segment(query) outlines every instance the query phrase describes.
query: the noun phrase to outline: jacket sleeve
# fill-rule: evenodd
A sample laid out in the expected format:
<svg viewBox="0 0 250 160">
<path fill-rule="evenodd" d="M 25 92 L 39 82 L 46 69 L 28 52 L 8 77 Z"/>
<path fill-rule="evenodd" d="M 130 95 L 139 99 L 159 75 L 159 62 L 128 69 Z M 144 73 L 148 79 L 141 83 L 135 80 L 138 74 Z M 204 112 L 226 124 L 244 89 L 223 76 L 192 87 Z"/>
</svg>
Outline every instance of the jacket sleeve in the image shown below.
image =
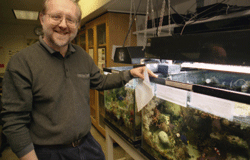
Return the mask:
<svg viewBox="0 0 250 160">
<path fill-rule="evenodd" d="M 131 75 L 129 70 L 123 71 L 118 72 L 120 73 L 114 73 L 105 75 L 100 73 L 100 69 L 93 63 L 92 64 L 90 78 L 90 85 L 91 89 L 104 90 L 110 89 L 117 88 L 124 86 L 127 82 L 133 78 L 133 76 Z"/>
<path fill-rule="evenodd" d="M 30 71 L 24 60 L 15 55 L 10 61 L 5 72 L 3 82 L 3 90 L 2 99 L 3 109 L 1 113 L 3 124 L 3 132 L 6 136 L 9 143 L 13 151 L 18 157 L 22 157 L 34 149 L 34 148 L 29 132 L 29 127 L 31 119 L 30 115 L 32 110 L 32 100 L 31 75 Z"/>
</svg>

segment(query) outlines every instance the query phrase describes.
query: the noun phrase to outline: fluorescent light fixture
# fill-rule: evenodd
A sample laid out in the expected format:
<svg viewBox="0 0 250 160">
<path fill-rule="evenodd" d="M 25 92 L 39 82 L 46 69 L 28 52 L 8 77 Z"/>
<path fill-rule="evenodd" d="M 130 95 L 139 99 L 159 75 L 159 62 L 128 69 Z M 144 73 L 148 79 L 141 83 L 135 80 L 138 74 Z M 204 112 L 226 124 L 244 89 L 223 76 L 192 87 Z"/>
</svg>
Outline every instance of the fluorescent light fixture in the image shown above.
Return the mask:
<svg viewBox="0 0 250 160">
<path fill-rule="evenodd" d="M 17 19 L 28 20 L 37 20 L 38 18 L 38 13 L 40 12 L 36 11 L 32 11 L 18 10 L 13 10 L 15 15 Z"/>
</svg>

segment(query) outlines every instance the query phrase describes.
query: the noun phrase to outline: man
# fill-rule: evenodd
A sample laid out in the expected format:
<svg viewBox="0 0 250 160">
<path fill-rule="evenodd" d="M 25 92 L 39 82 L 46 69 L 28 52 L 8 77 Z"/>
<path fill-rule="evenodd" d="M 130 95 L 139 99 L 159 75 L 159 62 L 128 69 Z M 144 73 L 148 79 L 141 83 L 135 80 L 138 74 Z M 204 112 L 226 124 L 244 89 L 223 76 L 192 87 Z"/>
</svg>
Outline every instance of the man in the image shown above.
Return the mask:
<svg viewBox="0 0 250 160">
<path fill-rule="evenodd" d="M 205 45 L 201 48 L 200 53 L 199 60 L 202 62 L 212 63 L 221 64 L 226 64 L 227 62 L 227 53 L 225 49 L 224 49 L 222 45 L 218 44 L 203 44 Z"/>
<path fill-rule="evenodd" d="M 4 122 L 3 131 L 7 138 L 12 149 L 21 160 L 57 160 L 62 159 L 77 160 L 81 159 L 90 160 L 105 159 L 104 155 L 100 146 L 95 140 L 90 133 L 91 124 L 89 102 L 89 88 L 101 90 L 124 86 L 132 77 L 138 77 L 143 78 L 144 67 L 134 69 L 117 74 L 113 74 L 105 76 L 101 74 L 98 68 L 90 57 L 83 49 L 76 45 L 69 43 L 75 38 L 81 17 L 81 12 L 77 3 L 72 0 L 46 0 L 44 4 L 44 8 L 39 16 L 41 24 L 43 28 L 44 36 L 39 38 L 39 42 L 21 51 L 12 57 L 9 63 L 4 76 L 2 101 L 3 105 L 2 118 Z M 150 70 L 149 75 L 156 77 Z"/>
</svg>

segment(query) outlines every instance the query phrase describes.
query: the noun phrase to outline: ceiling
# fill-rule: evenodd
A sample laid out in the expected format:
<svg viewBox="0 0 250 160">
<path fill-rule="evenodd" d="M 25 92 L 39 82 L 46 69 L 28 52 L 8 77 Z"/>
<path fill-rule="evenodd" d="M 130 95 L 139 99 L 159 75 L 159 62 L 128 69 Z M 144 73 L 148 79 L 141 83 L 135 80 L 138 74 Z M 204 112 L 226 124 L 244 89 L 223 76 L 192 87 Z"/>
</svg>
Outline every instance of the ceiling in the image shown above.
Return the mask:
<svg viewBox="0 0 250 160">
<path fill-rule="evenodd" d="M 40 11 L 42 8 L 42 0 L 1 0 L 0 3 L 0 24 L 24 24 L 31 25 L 29 24 L 38 25 L 40 24 L 39 20 L 35 21 L 27 20 L 17 20 L 14 15 L 13 10 L 14 9 L 23 10 L 36 11 Z"/>
<path fill-rule="evenodd" d="M 37 11 L 41 11 L 42 7 L 43 0 L 1 0 L 0 3 L 0 24 L 15 24 L 38 25 L 40 24 L 39 20 L 35 21 L 27 20 L 17 20 L 14 15 L 13 10 L 13 9 L 22 10 Z M 112 2 L 107 5 L 108 6 L 102 8 L 91 15 L 85 19 L 83 20 L 86 21 L 87 21 L 96 16 L 105 12 L 109 10 L 109 9 L 113 11 L 128 12 L 129 12 L 130 8 L 130 0 L 112 0 Z M 138 3 L 135 4 L 139 4 L 139 1 Z M 146 0 L 141 0 L 144 1 Z M 135 0 L 137 1 L 139 0 Z"/>
<path fill-rule="evenodd" d="M 36 11 L 40 11 L 42 8 L 42 4 L 43 0 L 1 0 L 0 3 L 0 24 L 13 24 L 34 25 L 38 25 L 40 24 L 39 20 L 35 21 L 27 20 L 17 20 L 14 15 L 13 13 L 13 9 L 23 10 Z M 107 11 L 122 12 L 130 13 L 131 0 L 111 0 L 105 7 L 101 8 L 94 13 L 83 19 L 82 25 L 85 22 L 90 20 L 103 13 Z M 141 0 L 141 4 L 140 2 L 139 4 L 140 0 L 134 0 L 136 9 L 139 5 L 138 12 L 138 13 L 143 14 L 145 14 L 147 0 Z M 158 8 L 162 5 L 162 0 L 153 0 L 154 3 L 158 3 L 154 5 L 159 7 Z M 187 0 L 179 0 L 178 2 L 182 1 L 180 2 L 189 1 Z M 173 1 L 172 0 L 171 5 L 175 5 L 172 3 L 176 3 L 177 2 Z"/>
<path fill-rule="evenodd" d="M 93 13 L 89 15 L 82 20 L 82 24 L 83 24 L 88 21 L 89 21 L 99 15 L 107 11 L 112 12 L 126 13 L 130 13 L 131 7 L 131 1 L 134 2 L 133 11 L 134 14 L 136 9 L 137 10 L 137 14 L 146 14 L 147 6 L 147 2 L 148 0 L 110 0 L 110 1 L 108 4 L 101 8 L 97 10 Z M 149 2 L 153 2 L 154 9 L 160 11 L 161 9 L 163 0 L 149 0 Z M 174 5 L 178 4 L 189 1 L 191 0 L 172 0 L 171 2 L 171 6 L 176 6 Z M 165 2 L 168 3 L 168 1 Z"/>
</svg>

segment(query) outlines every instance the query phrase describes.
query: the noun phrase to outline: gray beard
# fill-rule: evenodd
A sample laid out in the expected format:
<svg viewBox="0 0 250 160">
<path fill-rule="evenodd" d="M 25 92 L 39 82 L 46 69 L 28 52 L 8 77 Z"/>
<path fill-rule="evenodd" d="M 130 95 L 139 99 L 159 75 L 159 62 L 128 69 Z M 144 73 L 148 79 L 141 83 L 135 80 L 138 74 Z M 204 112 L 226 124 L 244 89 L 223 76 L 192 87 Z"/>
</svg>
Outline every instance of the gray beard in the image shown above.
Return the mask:
<svg viewBox="0 0 250 160">
<path fill-rule="evenodd" d="M 68 39 L 70 40 L 66 42 L 67 43 L 61 44 L 57 43 L 54 39 L 50 37 L 49 40 L 51 43 L 52 44 L 58 47 L 63 47 L 68 45 L 72 40 Z"/>
</svg>

